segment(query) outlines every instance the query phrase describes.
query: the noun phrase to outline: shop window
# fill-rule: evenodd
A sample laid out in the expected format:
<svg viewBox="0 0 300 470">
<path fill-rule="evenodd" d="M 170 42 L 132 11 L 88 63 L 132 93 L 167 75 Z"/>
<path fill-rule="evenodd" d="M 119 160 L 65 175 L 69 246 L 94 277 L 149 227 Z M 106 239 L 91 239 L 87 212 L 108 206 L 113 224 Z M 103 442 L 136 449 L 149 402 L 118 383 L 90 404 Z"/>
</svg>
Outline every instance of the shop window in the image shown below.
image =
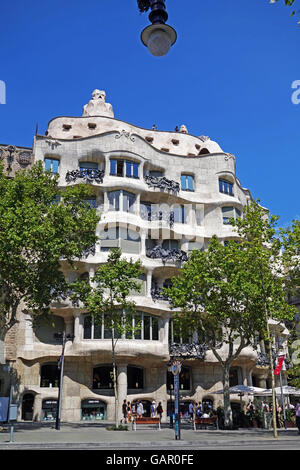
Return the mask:
<svg viewBox="0 0 300 470">
<path fill-rule="evenodd" d="M 59 385 L 59 378 L 60 374 L 59 373 L 58 364 L 56 363 L 52 363 L 50 364 L 45 364 L 41 366 L 41 379 L 40 386 L 43 387 L 58 387 Z"/>
<path fill-rule="evenodd" d="M 92 421 L 105 420 L 106 418 L 106 404 L 103 402 L 99 400 L 95 399 L 86 399 L 81 402 L 81 419 L 86 421 Z"/>
<path fill-rule="evenodd" d="M 42 405 L 42 418 L 41 416 L 42 421 L 51 421 L 56 420 L 57 410 L 57 400 L 51 399 L 45 399 L 47 400 L 43 400 Z"/>
<path fill-rule="evenodd" d="M 59 163 L 60 163 L 58 159 L 46 158 L 45 157 L 44 162 L 45 171 L 49 171 L 53 174 L 57 174 L 59 169 Z"/>
<path fill-rule="evenodd" d="M 127 369 L 127 377 L 128 389 L 143 389 L 144 387 L 144 371 L 141 367 L 128 366 Z"/>
</svg>

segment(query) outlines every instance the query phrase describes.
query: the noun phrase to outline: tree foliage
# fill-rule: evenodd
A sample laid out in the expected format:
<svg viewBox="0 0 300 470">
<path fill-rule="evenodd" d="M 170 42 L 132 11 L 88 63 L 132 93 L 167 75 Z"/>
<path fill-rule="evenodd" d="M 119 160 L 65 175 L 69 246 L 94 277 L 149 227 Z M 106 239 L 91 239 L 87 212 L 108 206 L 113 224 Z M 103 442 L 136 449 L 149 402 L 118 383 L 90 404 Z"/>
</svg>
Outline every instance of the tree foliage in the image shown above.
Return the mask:
<svg viewBox="0 0 300 470">
<path fill-rule="evenodd" d="M 107 262 L 100 266 L 92 279 L 90 283 L 82 281 L 77 281 L 77 286 L 73 286 L 81 300 L 92 315 L 96 325 L 101 325 L 103 320 L 105 328 L 111 331 L 112 360 L 113 368 L 113 379 L 115 398 L 115 425 L 117 429 L 119 425 L 119 405 L 117 379 L 117 365 L 116 346 L 119 339 L 128 334 L 132 335 L 134 331 L 140 328 L 139 322 L 135 321 L 135 328 L 133 328 L 131 319 L 135 312 L 135 303 L 129 299 L 133 291 L 139 292 L 141 288 L 141 282 L 138 278 L 141 273 L 141 265 L 140 261 L 133 262 L 121 257 L 121 250 L 118 248 L 112 250 L 108 257 Z"/>
<path fill-rule="evenodd" d="M 204 343 L 209 347 L 222 367 L 223 371 L 225 421 L 226 428 L 232 426 L 229 390 L 229 367 L 246 346 L 256 347 L 257 336 L 264 337 L 270 342 L 267 319 L 273 318 L 279 321 L 292 319 L 295 310 L 287 303 L 284 288 L 284 278 L 279 257 L 279 244 L 275 236 L 275 225 L 277 218 L 268 216 L 263 208 L 256 202 L 245 208 L 243 219 L 231 222 L 235 227 L 237 239 L 228 242 L 226 246 L 219 242 L 216 236 L 212 237 L 207 250 L 202 252 L 197 250 L 193 251 L 178 277 L 172 279 L 172 287 L 165 291 L 171 299 L 177 321 L 184 331 L 197 332 L 199 342 Z M 221 345 L 225 346 L 221 352 Z"/>
<path fill-rule="evenodd" d="M 63 190 L 58 187 L 58 175 L 53 175 L 49 172 L 44 172 L 42 163 L 38 162 L 30 170 L 17 172 L 14 178 L 7 178 L 1 166 L 0 171 L 0 328 L 2 335 L 16 323 L 18 306 L 24 305 L 35 321 L 42 316 L 47 316 L 51 301 L 65 294 L 68 290 L 69 286 L 61 270 L 61 261 L 71 264 L 96 242 L 95 228 L 99 219 L 95 210 L 87 210 L 84 199 L 91 195 L 91 188 L 87 185 L 72 186 Z"/>
</svg>

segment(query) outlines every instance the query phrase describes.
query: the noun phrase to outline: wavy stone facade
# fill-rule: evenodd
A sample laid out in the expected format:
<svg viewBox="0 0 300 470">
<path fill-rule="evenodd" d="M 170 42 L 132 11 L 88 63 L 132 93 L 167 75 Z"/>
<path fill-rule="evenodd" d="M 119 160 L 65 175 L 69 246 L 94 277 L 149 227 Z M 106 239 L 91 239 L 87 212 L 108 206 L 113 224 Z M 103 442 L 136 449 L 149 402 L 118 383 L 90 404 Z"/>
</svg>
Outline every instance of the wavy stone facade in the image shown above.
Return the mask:
<svg viewBox="0 0 300 470">
<path fill-rule="evenodd" d="M 227 219 L 233 215 L 238 217 L 251 199 L 251 193 L 242 186 L 236 175 L 235 156 L 222 151 L 218 144 L 206 137 L 196 137 L 188 134 L 183 126 L 182 132 L 165 132 L 143 129 L 108 116 L 85 116 L 79 117 L 58 117 L 51 121 L 45 136 L 35 135 L 33 149 L 34 161 L 42 160 L 46 167 L 59 174 L 59 183 L 62 187 L 83 182 L 92 185 L 94 192 L 93 204 L 101 216 L 97 229 L 100 240 L 95 249 L 78 262 L 78 272 L 71 272 L 61 263 L 66 275 L 70 280 L 87 273 L 92 276 L 99 265 L 106 262 L 110 247 L 120 246 L 125 258 L 141 259 L 144 273 L 141 277 L 142 291 L 132 295 L 142 321 L 142 330 L 136 339 L 120 338 L 117 344 L 119 400 L 143 400 L 147 410 L 152 400 L 161 401 L 164 411 L 163 420 L 167 420 L 167 409 L 172 399 L 172 389 L 167 378 L 167 368 L 172 355 L 180 356 L 184 365 L 181 383 L 181 405 L 183 413 L 189 401 L 211 400 L 216 408 L 223 397 L 212 393 L 222 387 L 222 371 L 213 354 L 204 347 L 192 343 L 186 346 L 174 333 L 168 301 L 161 294 L 161 289 L 178 270 L 192 249 L 205 249 L 212 235 L 216 234 L 223 242 L 235 236 Z M 21 316 L 14 365 L 19 377 L 20 420 L 44 420 L 53 418 L 58 392 L 56 370 L 62 346 L 54 338 L 54 333 L 65 328 L 67 334 L 74 334 L 74 340 L 66 343 L 62 409 L 62 421 L 76 422 L 85 419 L 114 418 L 114 400 L 109 372 L 111 363 L 111 342 L 107 330 L 95 326 L 83 306 L 74 307 L 67 299 L 51 305 L 56 321 L 55 329 L 45 326 L 34 332 L 27 318 Z M 231 369 L 233 378 L 238 384 L 265 386 L 268 373 L 266 366 L 257 365 L 257 352 L 247 347 Z M 239 402 L 239 397 L 233 395 L 233 401 Z"/>
</svg>

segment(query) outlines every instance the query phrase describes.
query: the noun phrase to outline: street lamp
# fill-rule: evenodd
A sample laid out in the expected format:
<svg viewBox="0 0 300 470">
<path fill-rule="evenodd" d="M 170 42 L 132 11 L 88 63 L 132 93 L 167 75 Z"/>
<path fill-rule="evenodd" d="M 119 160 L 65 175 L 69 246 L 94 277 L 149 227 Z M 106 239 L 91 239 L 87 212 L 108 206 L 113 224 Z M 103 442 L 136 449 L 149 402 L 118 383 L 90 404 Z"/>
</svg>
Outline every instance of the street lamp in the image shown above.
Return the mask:
<svg viewBox="0 0 300 470">
<path fill-rule="evenodd" d="M 152 55 L 157 56 L 163 56 L 168 53 L 172 45 L 176 42 L 177 34 L 174 29 L 165 23 L 168 19 L 168 15 L 165 4 L 165 0 L 137 0 L 140 12 L 148 11 L 151 7 L 151 11 L 149 15 L 149 19 L 152 24 L 147 27 L 142 31 L 141 36 L 142 43 L 146 46 Z"/>
</svg>

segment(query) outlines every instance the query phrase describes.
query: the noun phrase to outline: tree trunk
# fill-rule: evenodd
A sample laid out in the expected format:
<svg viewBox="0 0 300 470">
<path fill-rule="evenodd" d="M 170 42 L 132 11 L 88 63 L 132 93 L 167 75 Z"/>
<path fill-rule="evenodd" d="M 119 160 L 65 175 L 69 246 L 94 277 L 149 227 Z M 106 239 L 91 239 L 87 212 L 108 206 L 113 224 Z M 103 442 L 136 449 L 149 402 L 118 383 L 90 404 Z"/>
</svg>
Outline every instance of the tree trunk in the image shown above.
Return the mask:
<svg viewBox="0 0 300 470">
<path fill-rule="evenodd" d="M 116 367 L 115 350 L 114 331 L 114 329 L 112 329 L 112 355 L 113 375 L 113 384 L 114 388 L 115 404 L 115 425 L 117 429 L 119 425 L 118 412 L 118 389 L 117 380 Z"/>
<path fill-rule="evenodd" d="M 232 429 L 233 427 L 232 411 L 230 402 L 229 383 L 229 373 L 230 365 L 228 364 L 224 364 L 223 367 L 223 379 L 224 401 L 224 425 L 225 429 Z"/>
</svg>

